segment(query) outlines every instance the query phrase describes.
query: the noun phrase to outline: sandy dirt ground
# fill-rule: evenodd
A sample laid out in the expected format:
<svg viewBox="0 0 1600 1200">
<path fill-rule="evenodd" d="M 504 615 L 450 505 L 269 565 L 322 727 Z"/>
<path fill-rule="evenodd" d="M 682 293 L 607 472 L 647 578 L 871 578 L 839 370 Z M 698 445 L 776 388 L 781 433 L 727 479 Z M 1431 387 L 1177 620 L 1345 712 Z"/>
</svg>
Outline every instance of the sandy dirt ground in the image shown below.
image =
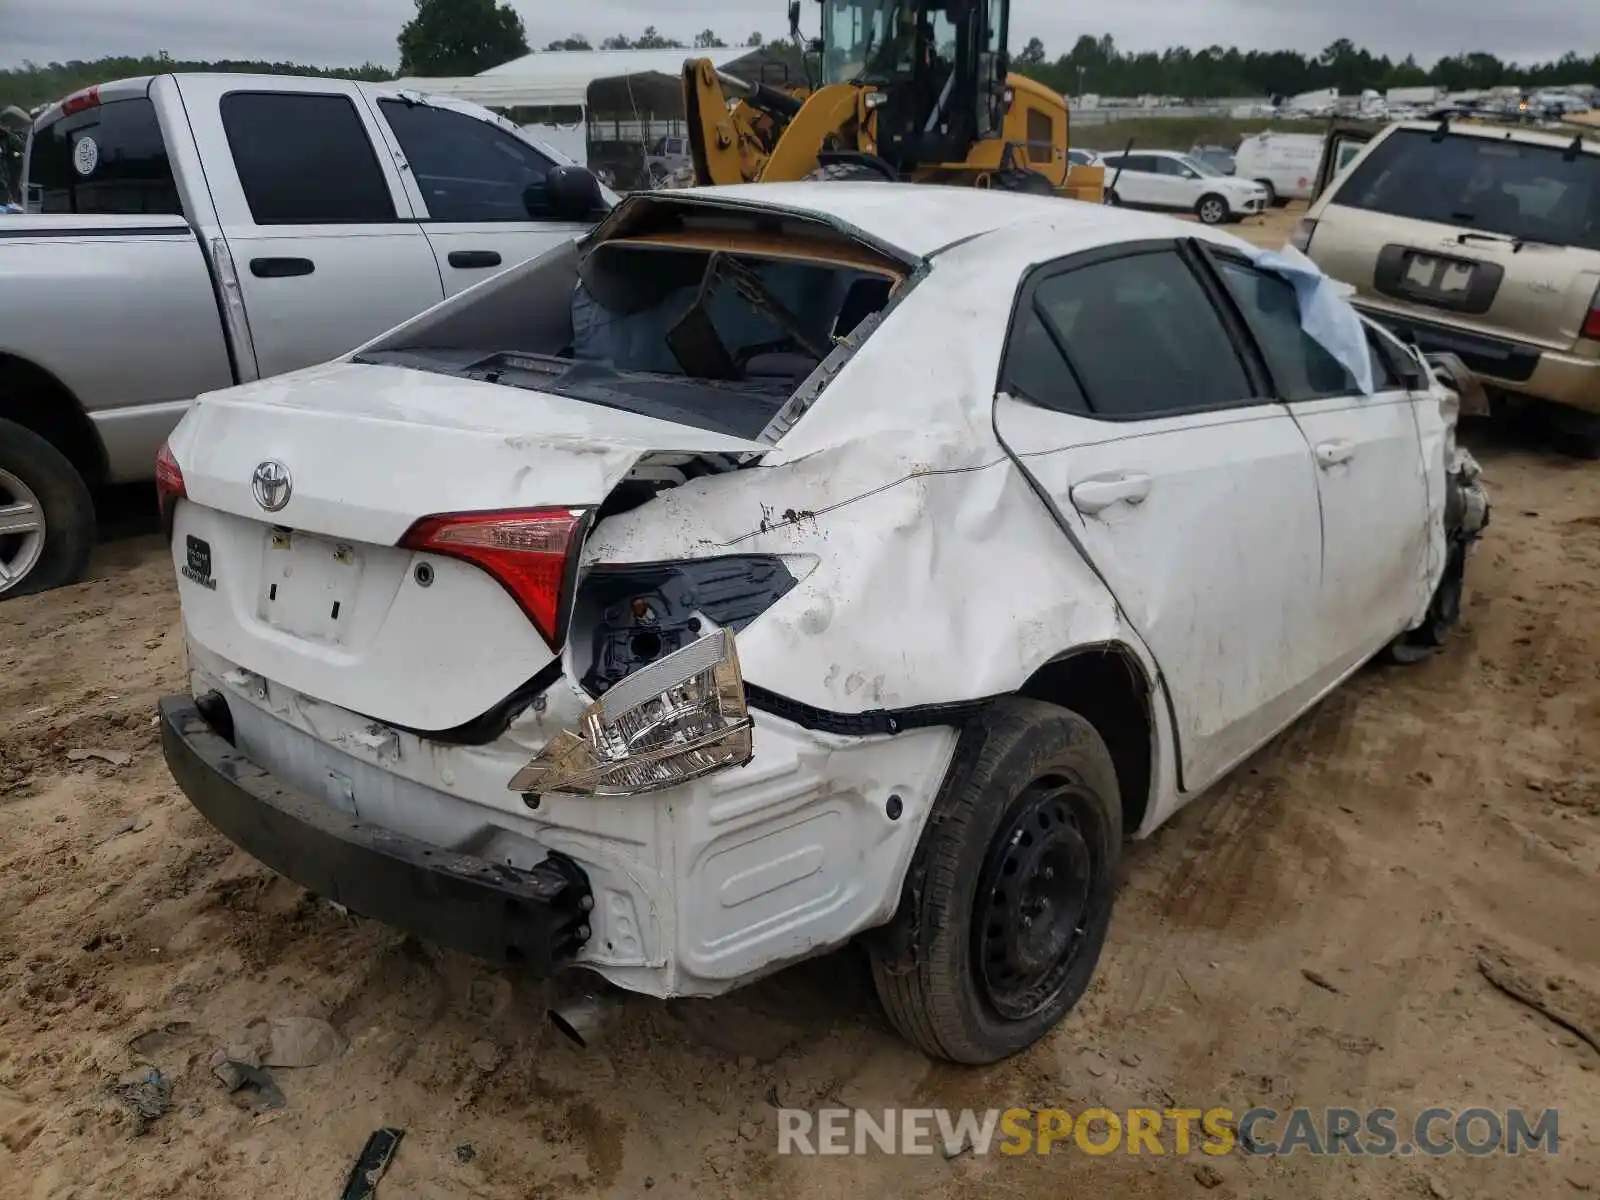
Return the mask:
<svg viewBox="0 0 1600 1200">
<path fill-rule="evenodd" d="M 1581 1197 L 1600 1194 L 1600 1052 L 1488 984 L 1476 965 L 1484 948 L 1513 956 L 1566 1011 L 1600 1014 L 1600 472 L 1480 431 L 1476 437 L 1497 508 L 1472 568 L 1464 624 L 1445 653 L 1413 668 L 1369 668 L 1127 858 L 1123 893 L 1099 974 L 1084 1002 L 1043 1045 L 989 1070 L 932 1066 L 898 1042 L 879 1015 L 860 956 L 849 950 L 714 1003 L 630 1002 L 608 1041 L 583 1052 L 544 1021 L 550 986 L 429 947 L 336 911 L 237 853 L 188 806 L 167 775 L 152 722 L 156 697 L 182 687 L 182 654 L 170 565 L 151 534 L 109 541 L 86 584 L 0 606 L 0 1193 L 21 1200 L 103 1197 L 335 1197 L 370 1131 L 392 1125 L 406 1136 L 377 1196 L 426 1200 L 706 1195 L 991 1197 Z M 1390 1106 L 1409 1118 L 1428 1106 L 1560 1109 L 1559 1155 L 1367 1159 L 1090 1155 L 794 1158 L 776 1154 L 775 1106 L 1044 1108 Z M 228 1095 L 207 1062 L 252 1022 L 286 1016 L 325 1019 L 347 1044 L 331 1061 L 271 1071 L 285 1105 L 257 1112 L 249 1089 Z M 155 1067 L 170 1086 L 165 1113 L 146 1121 L 116 1091 Z"/>
</svg>

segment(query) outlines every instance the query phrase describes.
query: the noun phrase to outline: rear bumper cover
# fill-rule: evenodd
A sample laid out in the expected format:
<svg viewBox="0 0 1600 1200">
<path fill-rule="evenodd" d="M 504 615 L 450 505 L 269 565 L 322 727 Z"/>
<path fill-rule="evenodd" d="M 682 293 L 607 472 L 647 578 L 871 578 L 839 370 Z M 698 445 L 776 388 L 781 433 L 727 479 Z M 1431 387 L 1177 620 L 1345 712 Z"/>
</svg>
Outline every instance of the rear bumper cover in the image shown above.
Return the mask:
<svg viewBox="0 0 1600 1200">
<path fill-rule="evenodd" d="M 1355 307 L 1405 340 L 1413 341 L 1426 352 L 1452 352 L 1487 384 L 1501 389 L 1576 408 L 1600 412 L 1600 361 L 1512 340 L 1440 324 L 1386 308 L 1356 303 Z"/>
<path fill-rule="evenodd" d="M 159 711 L 163 752 L 172 775 L 193 805 L 229 840 L 274 871 L 356 913 L 417 935 L 425 940 L 499 963 L 515 963 L 546 975 L 571 959 L 589 937 L 590 886 L 581 868 L 555 854 L 526 871 L 440 848 L 362 821 L 314 797 L 285 786 L 235 748 L 188 695 L 161 699 Z"/>
</svg>

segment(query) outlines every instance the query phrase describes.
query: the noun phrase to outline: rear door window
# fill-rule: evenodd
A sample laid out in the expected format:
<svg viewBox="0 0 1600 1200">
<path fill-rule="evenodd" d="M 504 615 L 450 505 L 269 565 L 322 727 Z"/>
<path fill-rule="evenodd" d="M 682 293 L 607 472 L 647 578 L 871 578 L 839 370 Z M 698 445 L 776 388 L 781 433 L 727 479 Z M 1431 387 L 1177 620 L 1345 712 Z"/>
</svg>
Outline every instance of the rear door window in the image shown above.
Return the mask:
<svg viewBox="0 0 1600 1200">
<path fill-rule="evenodd" d="M 531 146 L 502 129 L 468 115 L 423 104 L 409 104 L 399 100 L 381 100 L 379 108 L 400 143 L 433 220 L 454 222 L 527 221 L 538 210 L 539 198 L 527 196 L 528 188 L 542 184 L 553 163 Z M 670 142 L 662 142 L 664 153 L 673 153 Z"/>
<path fill-rule="evenodd" d="M 1003 376 L 1023 398 L 1060 411 L 1085 411 L 1105 419 L 1126 420 L 1254 404 L 1254 389 L 1217 310 L 1197 278 L 1175 250 L 1157 250 L 1094 262 L 1045 277 L 1024 292 L 1024 308 L 1018 314 Z M 1062 354 L 1065 370 L 1052 373 L 1051 344 Z"/>
<path fill-rule="evenodd" d="M 1218 259 L 1218 271 L 1255 338 L 1284 400 L 1292 402 L 1350 394 L 1359 390 L 1353 374 L 1302 329 L 1299 303 L 1293 285 L 1282 278 L 1229 259 Z"/>
<path fill-rule="evenodd" d="M 344 95 L 304 93 L 232 92 L 221 98 L 220 115 L 242 187 L 256 225 L 362 224 L 395 221 L 395 202 L 366 128 L 354 104 Z"/>
<path fill-rule="evenodd" d="M 1399 130 L 1373 148 L 1339 188 L 1334 204 L 1525 240 L 1600 250 L 1600 155 L 1589 151 L 1572 154 L 1563 148 L 1467 134 L 1449 134 L 1441 139 L 1425 130 Z"/>
<path fill-rule="evenodd" d="M 182 215 L 181 203 L 153 103 L 143 96 L 99 104 L 56 119 L 35 130 L 28 165 L 29 182 L 38 197 L 41 212 L 115 215 L 136 214 Z"/>
</svg>

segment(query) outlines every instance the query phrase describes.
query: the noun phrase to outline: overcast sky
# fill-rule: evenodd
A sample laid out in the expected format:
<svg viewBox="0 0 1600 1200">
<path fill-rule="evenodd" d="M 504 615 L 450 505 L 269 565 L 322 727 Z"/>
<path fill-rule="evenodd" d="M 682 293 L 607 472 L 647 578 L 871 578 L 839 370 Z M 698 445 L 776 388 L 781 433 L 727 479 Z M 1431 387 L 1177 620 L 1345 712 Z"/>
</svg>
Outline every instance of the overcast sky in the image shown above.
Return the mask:
<svg viewBox="0 0 1600 1200">
<path fill-rule="evenodd" d="M 1414 52 L 1424 64 L 1443 54 L 1482 49 L 1521 62 L 1556 57 L 1572 48 L 1587 56 L 1600 51 L 1600 4 L 1593 0 L 1120 0 L 1115 5 L 1063 4 L 1056 0 L 1013 0 L 1013 47 L 1039 35 L 1052 55 L 1065 51 L 1080 34 L 1110 33 L 1124 50 L 1219 44 L 1259 49 L 1290 48 L 1313 53 L 1340 36 L 1397 58 Z M 174 58 L 287 60 L 320 65 L 397 62 L 395 35 L 414 10 L 412 0 L 0 0 L 0 66 L 167 50 Z M 589 0 L 581 5 L 515 0 L 534 47 L 577 31 L 595 41 L 612 33 L 638 34 L 647 24 L 686 42 L 709 25 L 730 43 L 758 29 L 770 37 L 785 31 L 785 0 L 677 0 L 671 6 L 643 0 Z M 818 17 L 816 6 L 806 3 L 805 29 L 814 30 Z"/>
</svg>

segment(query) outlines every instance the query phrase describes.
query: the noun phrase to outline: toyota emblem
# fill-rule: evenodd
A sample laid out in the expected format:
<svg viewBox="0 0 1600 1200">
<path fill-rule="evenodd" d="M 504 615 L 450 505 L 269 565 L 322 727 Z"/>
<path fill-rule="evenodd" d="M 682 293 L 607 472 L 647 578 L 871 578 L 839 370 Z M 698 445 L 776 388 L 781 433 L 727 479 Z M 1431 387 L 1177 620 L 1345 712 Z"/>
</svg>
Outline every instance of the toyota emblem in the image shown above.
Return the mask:
<svg viewBox="0 0 1600 1200">
<path fill-rule="evenodd" d="M 289 470 L 280 462 L 268 459 L 255 468 L 252 478 L 252 491 L 255 499 L 261 508 L 269 512 L 277 512 L 286 506 L 292 494 L 292 480 Z"/>
</svg>

